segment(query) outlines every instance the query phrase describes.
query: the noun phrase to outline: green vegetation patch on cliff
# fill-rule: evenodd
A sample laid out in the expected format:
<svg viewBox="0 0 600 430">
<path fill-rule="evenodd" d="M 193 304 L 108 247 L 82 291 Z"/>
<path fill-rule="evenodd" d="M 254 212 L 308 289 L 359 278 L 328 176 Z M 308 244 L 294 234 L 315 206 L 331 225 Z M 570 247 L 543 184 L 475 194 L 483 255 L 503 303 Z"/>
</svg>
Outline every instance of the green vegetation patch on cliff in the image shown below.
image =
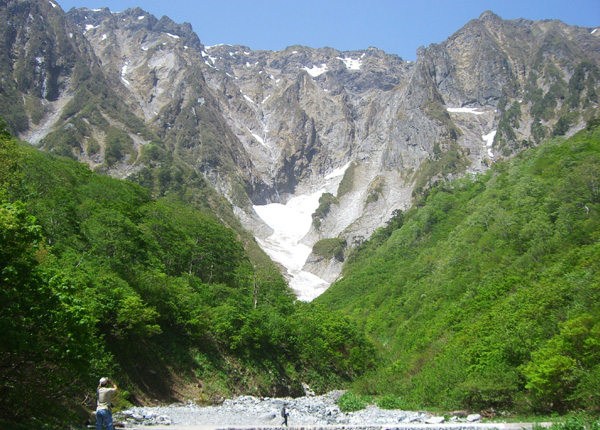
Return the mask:
<svg viewBox="0 0 600 430">
<path fill-rule="evenodd" d="M 343 253 L 346 247 L 346 242 L 344 239 L 336 238 L 328 238 L 326 239 L 322 239 L 316 242 L 313 247 L 312 252 L 317 255 L 327 259 L 336 258 L 340 261 L 343 261 Z"/>
<path fill-rule="evenodd" d="M 368 195 L 365 204 L 376 202 L 383 193 L 385 185 L 385 178 L 383 178 L 378 176 L 370 183 L 367 191 Z"/>
<path fill-rule="evenodd" d="M 426 197 L 433 179 L 444 179 L 451 175 L 459 175 L 464 173 L 469 163 L 463 149 L 462 150 L 456 142 L 451 142 L 445 150 L 441 150 L 439 144 L 434 144 L 435 159 L 428 159 L 423 161 L 413 176 L 415 185 L 413 193 L 413 197 Z M 423 202 L 422 198 L 418 203 Z"/>
<path fill-rule="evenodd" d="M 320 228 L 321 222 L 327 215 L 331 209 L 331 205 L 339 203 L 338 199 L 330 193 L 323 193 L 319 199 L 319 206 L 312 215 L 312 223 L 315 228 Z"/>
<path fill-rule="evenodd" d="M 354 186 L 355 171 L 357 167 L 357 163 L 354 161 L 350 163 L 350 164 L 346 170 L 345 169 L 344 175 L 338 187 L 337 194 L 337 198 L 340 198 L 352 190 Z"/>
</svg>

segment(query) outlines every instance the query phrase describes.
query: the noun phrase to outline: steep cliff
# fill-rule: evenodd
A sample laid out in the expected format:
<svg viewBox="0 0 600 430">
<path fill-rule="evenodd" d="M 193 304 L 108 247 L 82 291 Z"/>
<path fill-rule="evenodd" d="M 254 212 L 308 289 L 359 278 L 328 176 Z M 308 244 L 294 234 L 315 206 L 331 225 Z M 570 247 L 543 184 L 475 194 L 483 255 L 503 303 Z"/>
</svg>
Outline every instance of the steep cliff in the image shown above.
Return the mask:
<svg viewBox="0 0 600 430">
<path fill-rule="evenodd" d="M 552 135 L 574 133 L 598 113 L 600 33 L 554 21 L 503 20 L 489 11 L 468 23 L 444 42 L 419 49 L 417 62 L 409 62 L 374 48 L 350 52 L 294 46 L 278 52 L 255 51 L 243 46 L 204 46 L 189 24 L 177 24 L 166 17 L 158 19 L 138 8 L 116 13 L 107 10 L 74 9 L 65 15 L 54 2 L 29 0 L 8 2 L 3 10 L 1 65 L 4 83 L 1 89 L 2 112 L 12 131 L 40 147 L 77 158 L 108 174 L 129 178 L 163 192 L 195 183 L 194 174 L 203 178 L 228 199 L 241 222 L 261 241 L 274 231 L 256 214 L 255 205 L 289 202 L 290 198 L 326 190 L 327 176 L 345 166 L 345 175 L 327 189 L 334 197 L 326 210 L 314 214 L 312 226 L 301 242 L 311 247 L 323 239 L 336 238 L 347 248 L 362 242 L 389 220 L 397 209 L 406 209 L 427 195 L 430 184 L 466 174 L 483 172 L 496 161 L 510 156 Z M 334 259 L 313 255 L 305 268 L 330 282 L 337 276 L 344 252 Z"/>
</svg>

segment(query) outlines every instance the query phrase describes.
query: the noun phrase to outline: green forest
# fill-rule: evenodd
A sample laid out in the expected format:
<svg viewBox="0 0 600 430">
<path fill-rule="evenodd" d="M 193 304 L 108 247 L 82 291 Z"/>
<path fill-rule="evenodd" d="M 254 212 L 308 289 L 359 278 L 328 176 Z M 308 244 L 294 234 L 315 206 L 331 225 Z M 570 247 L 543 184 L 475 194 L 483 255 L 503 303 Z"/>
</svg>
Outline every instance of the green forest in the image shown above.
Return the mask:
<svg viewBox="0 0 600 430">
<path fill-rule="evenodd" d="M 542 414 L 600 410 L 599 386 L 600 374 L 600 127 L 594 122 L 572 138 L 557 137 L 506 162 L 496 164 L 485 174 L 439 183 L 425 191 L 408 211 L 400 212 L 345 258 L 343 278 L 310 304 L 298 302 L 275 266 L 248 252 L 247 240 L 216 216 L 200 195 L 187 202 L 176 193 L 157 196 L 141 185 L 100 175 L 73 160 L 37 150 L 0 130 L 0 374 L 0 427 L 35 428 L 79 421 L 92 407 L 98 376 L 110 375 L 120 386 L 117 408 L 159 400 L 166 402 L 188 395 L 205 405 L 241 393 L 263 396 L 301 396 L 303 381 L 320 393 L 336 388 L 351 388 L 357 400 L 374 398 L 399 409 L 484 410 Z M 327 248 L 322 253 L 338 255 Z"/>
<path fill-rule="evenodd" d="M 555 138 L 504 163 L 497 163 L 487 173 L 435 185 L 408 211 L 398 213 L 347 257 L 342 278 L 314 302 L 314 306 L 344 312 L 363 327 L 377 346 L 380 362 L 354 383 L 354 391 L 368 396 L 393 396 L 400 407 L 482 410 L 489 408 L 520 413 L 560 413 L 582 409 L 599 412 L 600 408 L 600 130 L 594 121 L 572 138 Z"/>
<path fill-rule="evenodd" d="M 64 428 L 64 422 L 80 422 L 93 407 L 98 377 L 110 374 L 120 387 L 116 408 L 158 400 L 168 402 L 189 395 L 205 405 L 241 393 L 270 396 L 301 395 L 303 381 L 319 392 L 344 385 L 374 366 L 375 346 L 343 312 L 313 311 L 307 304 L 297 302 L 278 270 L 272 265 L 255 263 L 250 259 L 237 233 L 206 208 L 184 202 L 176 196 L 155 197 L 140 185 L 95 174 L 85 165 L 38 150 L 15 140 L 2 128 L 0 139 L 0 376 L 0 427 L 31 429 L 44 426 Z"/>
</svg>

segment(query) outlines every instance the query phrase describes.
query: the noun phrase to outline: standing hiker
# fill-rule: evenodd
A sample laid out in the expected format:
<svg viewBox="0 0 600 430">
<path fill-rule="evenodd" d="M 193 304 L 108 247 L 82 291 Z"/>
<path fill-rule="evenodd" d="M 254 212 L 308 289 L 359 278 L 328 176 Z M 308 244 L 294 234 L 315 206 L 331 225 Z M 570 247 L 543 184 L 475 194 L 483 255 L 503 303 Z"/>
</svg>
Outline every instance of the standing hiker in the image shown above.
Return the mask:
<svg viewBox="0 0 600 430">
<path fill-rule="evenodd" d="M 112 406 L 111 399 L 113 394 L 117 391 L 117 387 L 109 378 L 104 377 L 99 380 L 99 385 L 97 389 L 97 393 L 98 397 L 96 413 L 96 430 L 102 430 L 105 425 L 107 430 L 113 430 Z M 112 388 L 108 388 L 109 382 L 112 386 Z"/>
<path fill-rule="evenodd" d="M 287 411 L 286 410 L 285 404 L 284 404 L 281 411 L 281 416 L 282 416 L 284 420 L 282 424 L 283 425 L 288 426 L 288 417 L 289 415 Z"/>
</svg>

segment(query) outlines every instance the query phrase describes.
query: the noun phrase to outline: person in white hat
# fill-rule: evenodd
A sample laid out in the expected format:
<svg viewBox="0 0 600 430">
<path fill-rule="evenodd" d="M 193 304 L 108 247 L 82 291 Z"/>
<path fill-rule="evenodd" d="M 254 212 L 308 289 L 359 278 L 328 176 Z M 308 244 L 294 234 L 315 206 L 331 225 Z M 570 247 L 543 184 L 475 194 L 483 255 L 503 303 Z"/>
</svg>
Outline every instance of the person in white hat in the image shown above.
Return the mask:
<svg viewBox="0 0 600 430">
<path fill-rule="evenodd" d="M 113 394 L 117 391 L 117 387 L 109 378 L 103 377 L 99 381 L 99 385 L 97 389 L 97 393 L 98 397 L 96 413 L 96 426 L 97 430 L 102 430 L 105 425 L 107 430 L 113 430 L 112 407 L 111 399 Z M 108 387 L 109 382 L 112 386 L 112 388 Z"/>
</svg>

